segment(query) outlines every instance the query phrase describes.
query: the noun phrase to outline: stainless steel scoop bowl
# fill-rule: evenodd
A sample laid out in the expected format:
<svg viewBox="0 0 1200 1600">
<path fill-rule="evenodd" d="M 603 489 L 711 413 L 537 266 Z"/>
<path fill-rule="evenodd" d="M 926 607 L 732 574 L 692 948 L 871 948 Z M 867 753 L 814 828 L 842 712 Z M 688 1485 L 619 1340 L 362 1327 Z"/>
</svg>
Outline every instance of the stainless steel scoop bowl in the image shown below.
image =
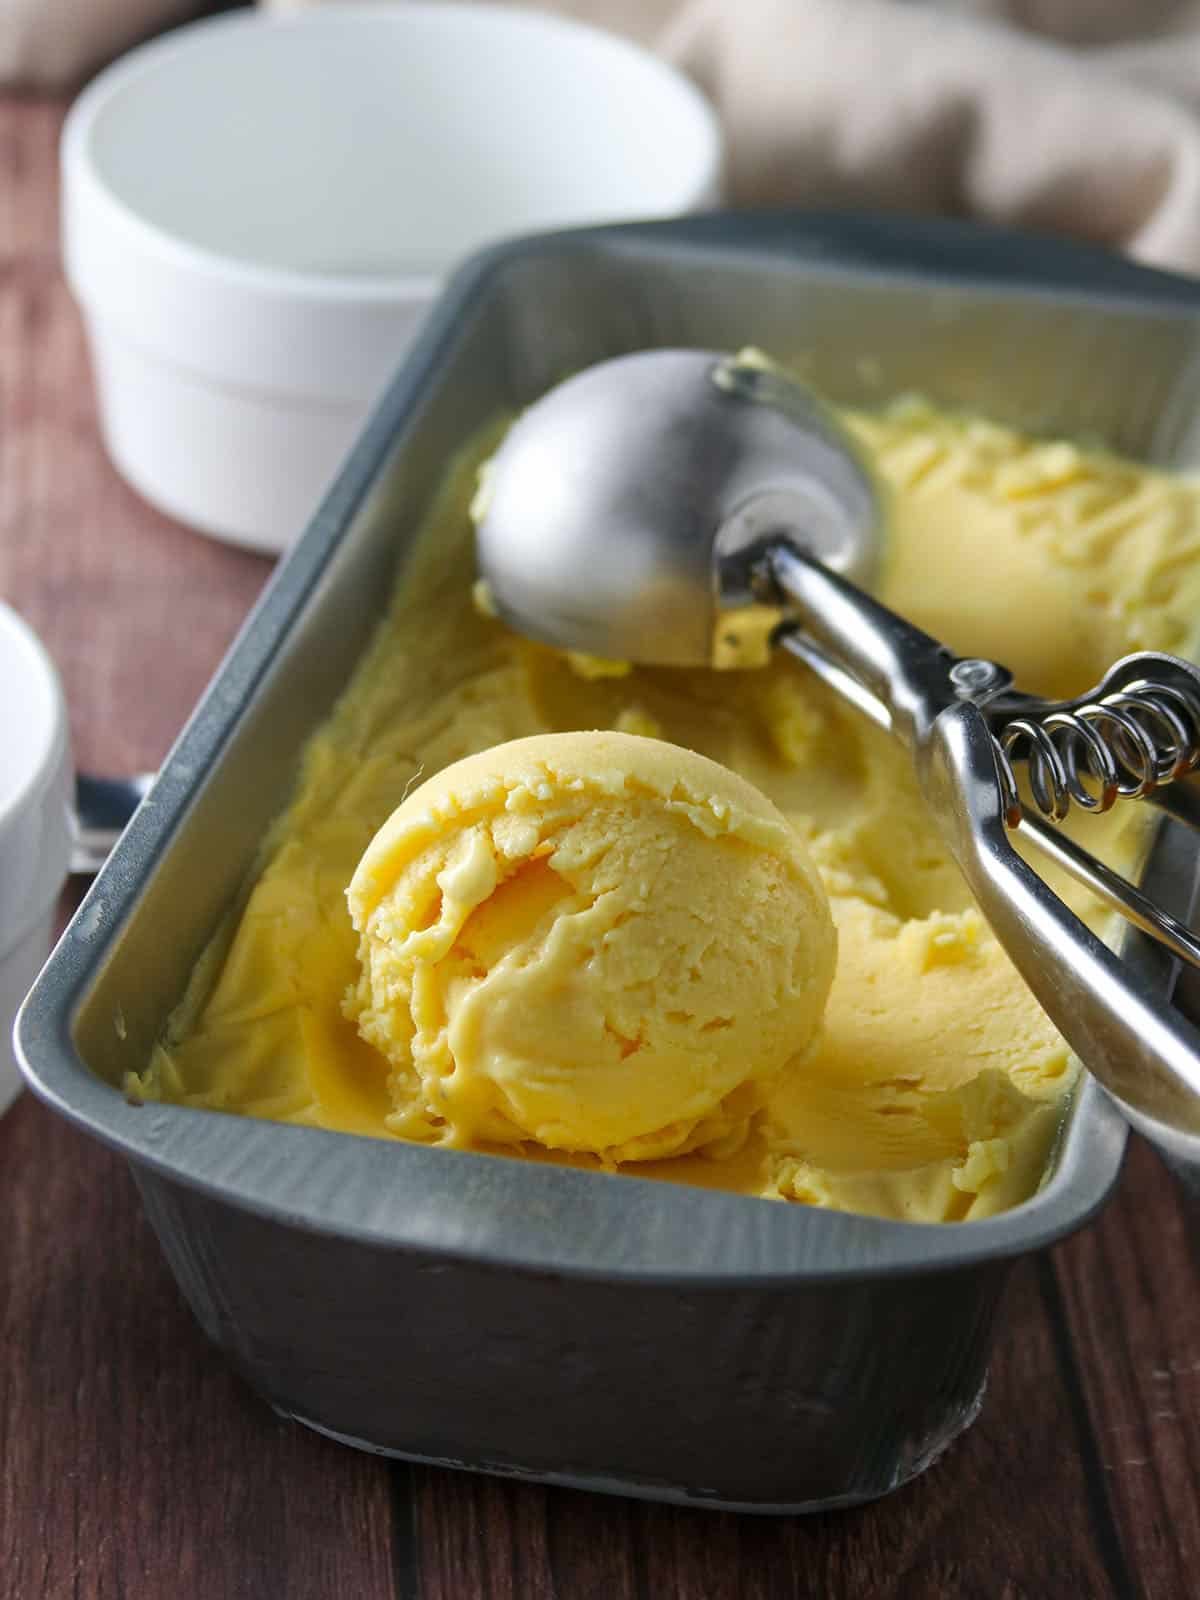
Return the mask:
<svg viewBox="0 0 1200 1600">
<path fill-rule="evenodd" d="M 1016 828 L 1179 958 L 1200 966 L 1200 940 L 1124 880 L 1023 805 L 1012 772 L 1013 727 L 1051 730 L 1027 749 L 1035 804 L 1057 820 L 1067 804 L 1104 810 L 1119 797 L 1147 798 L 1195 823 L 1194 785 L 1177 783 L 1200 762 L 1200 672 L 1181 659 L 1146 651 L 1117 663 L 1091 697 L 1053 705 L 1013 691 L 1011 674 L 994 662 L 959 657 L 866 594 L 884 558 L 880 496 L 838 420 L 808 391 L 772 369 L 711 351 L 647 351 L 590 367 L 549 392 L 519 418 L 489 464 L 476 509 L 478 566 L 497 614 L 517 630 L 560 647 L 649 665 L 711 665 L 722 616 L 753 601 L 787 608 L 775 640 L 907 747 L 931 812 L 993 930 L 1057 1027 L 1133 1123 L 1187 1171 L 1200 1172 L 1200 1035 L 1082 922 L 1015 851 L 1008 833 Z"/>
<path fill-rule="evenodd" d="M 511 428 L 486 472 L 477 529 L 477 560 L 499 614 L 518 631 L 566 648 L 645 664 L 710 665 L 719 612 L 748 603 L 751 561 L 780 530 L 803 531 L 803 546 L 826 566 L 869 588 L 879 569 L 881 520 L 875 485 L 837 421 L 816 397 L 766 368 L 704 350 L 648 351 L 600 363 L 563 382 L 531 407 Z"/>
</svg>

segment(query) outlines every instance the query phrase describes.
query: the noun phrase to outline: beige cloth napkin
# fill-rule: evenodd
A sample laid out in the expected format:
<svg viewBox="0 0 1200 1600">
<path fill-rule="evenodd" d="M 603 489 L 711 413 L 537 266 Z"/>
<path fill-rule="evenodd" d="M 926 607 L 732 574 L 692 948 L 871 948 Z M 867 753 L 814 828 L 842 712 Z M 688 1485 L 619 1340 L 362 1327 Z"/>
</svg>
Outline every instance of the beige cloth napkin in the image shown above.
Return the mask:
<svg viewBox="0 0 1200 1600">
<path fill-rule="evenodd" d="M 1145 262 L 1200 273 L 1200 0 L 697 0 L 536 0 L 542 8 L 576 16 L 636 38 L 675 62 L 710 94 L 725 124 L 729 149 L 728 198 L 736 204 L 847 204 L 962 215 L 1071 234 L 1126 250 Z M 66 80 L 158 21 L 165 26 L 202 7 L 194 0 L 0 0 L 0 79 Z M 276 12 L 338 0 L 262 0 Z"/>
<path fill-rule="evenodd" d="M 847 204 L 960 215 L 1060 232 L 1118 247 L 1149 263 L 1200 273 L 1200 6 L 1193 0 L 822 0 L 542 0 L 542 5 L 615 28 L 650 44 L 690 74 L 715 100 L 729 139 L 729 197 L 735 204 Z M 278 11 L 337 0 L 263 0 Z"/>
<path fill-rule="evenodd" d="M 201 0 L 0 0 L 0 84 L 51 86 L 76 83 L 89 72 L 148 35 L 189 19 L 205 8 Z"/>
</svg>

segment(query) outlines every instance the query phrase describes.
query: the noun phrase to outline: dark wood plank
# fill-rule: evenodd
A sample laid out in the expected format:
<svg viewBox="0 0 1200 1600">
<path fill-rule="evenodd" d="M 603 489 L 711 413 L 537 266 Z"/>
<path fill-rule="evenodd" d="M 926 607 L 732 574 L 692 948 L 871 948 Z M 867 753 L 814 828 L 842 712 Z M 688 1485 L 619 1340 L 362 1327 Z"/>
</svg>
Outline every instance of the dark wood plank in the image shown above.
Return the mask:
<svg viewBox="0 0 1200 1600">
<path fill-rule="evenodd" d="M 280 1421 L 230 1374 L 204 1340 L 172 1285 L 123 1164 L 26 1097 L 0 1123 L 0 1214 L 6 1221 L 0 1276 L 0 1594 L 26 1600 L 131 1596 L 412 1596 L 412 1586 L 393 1565 L 394 1496 L 389 1468 Z M 117 479 L 98 440 L 81 328 L 57 269 L 55 145 L 62 109 L 51 102 L 0 102 L 0 592 L 35 624 L 61 666 L 78 759 L 99 771 L 136 771 L 159 762 L 270 570 L 268 561 L 214 545 L 155 514 Z"/>
<path fill-rule="evenodd" d="M 1200 1272 L 1195 1251 L 1200 1209 L 1187 1199 L 1148 1146 L 1135 1139 L 1118 1198 L 1095 1227 L 1055 1253 L 1055 1264 L 1087 1406 L 1098 1443 L 1098 1459 L 1132 1572 L 1142 1574 L 1146 1595 L 1195 1594 L 1200 1570 Z"/>
<path fill-rule="evenodd" d="M 229 1370 L 203 1338 L 168 1275 L 124 1164 L 26 1096 L 0 1121 L 0 1213 L 6 1220 L 0 1272 L 0 1431 L 4 1440 L 0 1493 L 0 1593 L 16 1600 L 103 1600 L 123 1596 L 334 1596 L 411 1598 L 392 1583 L 392 1510 L 386 1464 L 345 1450 L 273 1415 Z"/>
<path fill-rule="evenodd" d="M 62 112 L 36 101 L 0 103 L 0 158 L 10 182 L 0 181 L 0 593 L 33 623 L 57 661 L 66 686 L 77 760 L 96 771 L 133 772 L 159 762 L 270 571 L 263 557 L 219 546 L 155 513 L 116 476 L 100 443 L 81 323 L 56 264 L 56 139 Z"/>
</svg>

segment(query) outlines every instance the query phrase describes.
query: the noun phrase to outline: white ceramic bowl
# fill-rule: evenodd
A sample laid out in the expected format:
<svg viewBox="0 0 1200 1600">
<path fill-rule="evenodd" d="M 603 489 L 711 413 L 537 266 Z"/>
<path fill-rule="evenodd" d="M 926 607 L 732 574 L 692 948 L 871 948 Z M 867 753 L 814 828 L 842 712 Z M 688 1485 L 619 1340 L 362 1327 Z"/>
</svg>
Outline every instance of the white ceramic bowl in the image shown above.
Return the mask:
<svg viewBox="0 0 1200 1600">
<path fill-rule="evenodd" d="M 64 697 L 53 664 L 33 632 L 8 606 L 0 602 L 0 1114 L 9 1105 L 21 1084 L 10 1037 L 16 1012 L 50 949 L 55 904 L 67 873 L 71 846 L 71 764 Z"/>
<path fill-rule="evenodd" d="M 655 57 L 611 35 L 548 15 L 493 6 L 415 1 L 401 6 L 341 6 L 285 17 L 223 16 L 183 28 L 129 55 L 97 78 L 71 109 L 63 136 L 63 242 L 66 270 L 88 326 L 106 443 L 119 470 L 151 503 L 206 532 L 259 548 L 278 550 L 300 531 L 449 271 L 467 253 L 502 236 L 597 221 L 665 216 L 707 206 L 719 198 L 721 143 L 715 116 L 696 88 Z"/>
</svg>

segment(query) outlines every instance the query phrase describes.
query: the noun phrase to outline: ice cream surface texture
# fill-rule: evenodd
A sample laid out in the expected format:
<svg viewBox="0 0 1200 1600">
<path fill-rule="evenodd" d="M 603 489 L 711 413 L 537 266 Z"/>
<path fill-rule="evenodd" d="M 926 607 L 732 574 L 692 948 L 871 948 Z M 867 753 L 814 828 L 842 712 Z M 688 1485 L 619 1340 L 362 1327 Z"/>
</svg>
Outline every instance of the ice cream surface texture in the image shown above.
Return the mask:
<svg viewBox="0 0 1200 1600">
<path fill-rule="evenodd" d="M 493 433 L 451 471 L 401 571 L 393 604 L 340 702 L 307 747 L 293 799 L 267 837 L 243 894 L 217 933 L 151 1062 L 131 1061 L 130 1090 L 182 1103 L 388 1137 L 455 1142 L 491 1152 L 723 1188 L 735 1192 L 929 1222 L 982 1217 L 1024 1200 L 1040 1183 L 1076 1074 L 1069 1054 L 981 919 L 924 808 L 904 751 L 787 658 L 729 672 L 601 669 L 517 638 L 473 605 L 469 501 Z M 474 821 L 393 852 L 391 814 L 429 811 L 445 770 L 510 741 L 584 729 L 635 733 L 639 755 L 660 740 L 710 758 L 760 790 L 804 841 L 826 887 L 839 940 L 825 1016 L 798 1070 L 748 1058 L 726 1077 L 722 1029 L 710 1038 L 712 1068 L 688 1064 L 697 1095 L 684 1116 L 613 1105 L 601 1132 L 545 1058 L 549 930 L 574 939 L 569 905 L 588 903 L 605 865 L 585 865 L 587 826 L 579 817 L 543 857 L 545 820 L 508 811 L 505 769 L 493 775 L 495 822 Z M 890 552 L 880 597 L 959 651 L 1001 659 L 1024 689 L 1059 696 L 1089 689 L 1112 660 L 1138 647 L 1188 651 L 1200 612 L 1200 485 L 1065 440 L 1046 440 L 906 398 L 875 412 L 842 413 L 891 494 Z M 653 1078 L 621 1040 L 691 1038 L 696 1021 L 670 1022 L 668 1009 L 748 1028 L 767 969 L 751 974 L 740 1006 L 710 997 L 735 981 L 718 944 L 704 958 L 705 988 L 674 1006 L 656 976 L 636 1002 L 637 962 L 650 959 L 631 933 L 605 953 L 629 980 L 595 1049 L 648 1090 Z M 461 926 L 446 952 L 419 969 L 402 908 L 391 949 L 362 963 L 353 913 L 369 937 L 378 906 L 428 892 L 431 927 L 452 901 Z M 670 829 L 674 894 L 685 889 L 701 919 L 717 909 L 716 890 L 690 862 L 721 854 L 682 811 L 655 817 L 653 838 Z M 1107 861 L 1129 870 L 1143 840 L 1143 810 L 1127 804 L 1074 830 Z M 504 963 L 518 946 L 535 957 L 527 982 Z M 621 801 L 608 797 L 593 828 L 617 827 Z M 1060 883 L 1064 895 L 1100 926 L 1096 904 Z M 749 1096 L 764 1098 L 737 1145 Z M 656 1160 L 648 1143 L 678 1120 Z M 455 1098 L 453 1133 L 439 1095 Z M 475 1004 L 485 985 L 504 1005 Z"/>
<path fill-rule="evenodd" d="M 824 887 L 799 834 L 766 798 L 744 779 L 702 756 L 655 739 L 602 732 L 541 735 L 502 745 L 452 765 L 410 794 L 374 838 L 354 874 L 348 896 L 363 971 L 348 1007 L 362 1034 L 392 1064 L 393 1129 L 468 1145 L 481 1140 L 590 1153 L 611 1164 L 742 1145 L 766 1089 L 803 1056 L 816 1034 L 833 976 L 836 936 Z"/>
</svg>

